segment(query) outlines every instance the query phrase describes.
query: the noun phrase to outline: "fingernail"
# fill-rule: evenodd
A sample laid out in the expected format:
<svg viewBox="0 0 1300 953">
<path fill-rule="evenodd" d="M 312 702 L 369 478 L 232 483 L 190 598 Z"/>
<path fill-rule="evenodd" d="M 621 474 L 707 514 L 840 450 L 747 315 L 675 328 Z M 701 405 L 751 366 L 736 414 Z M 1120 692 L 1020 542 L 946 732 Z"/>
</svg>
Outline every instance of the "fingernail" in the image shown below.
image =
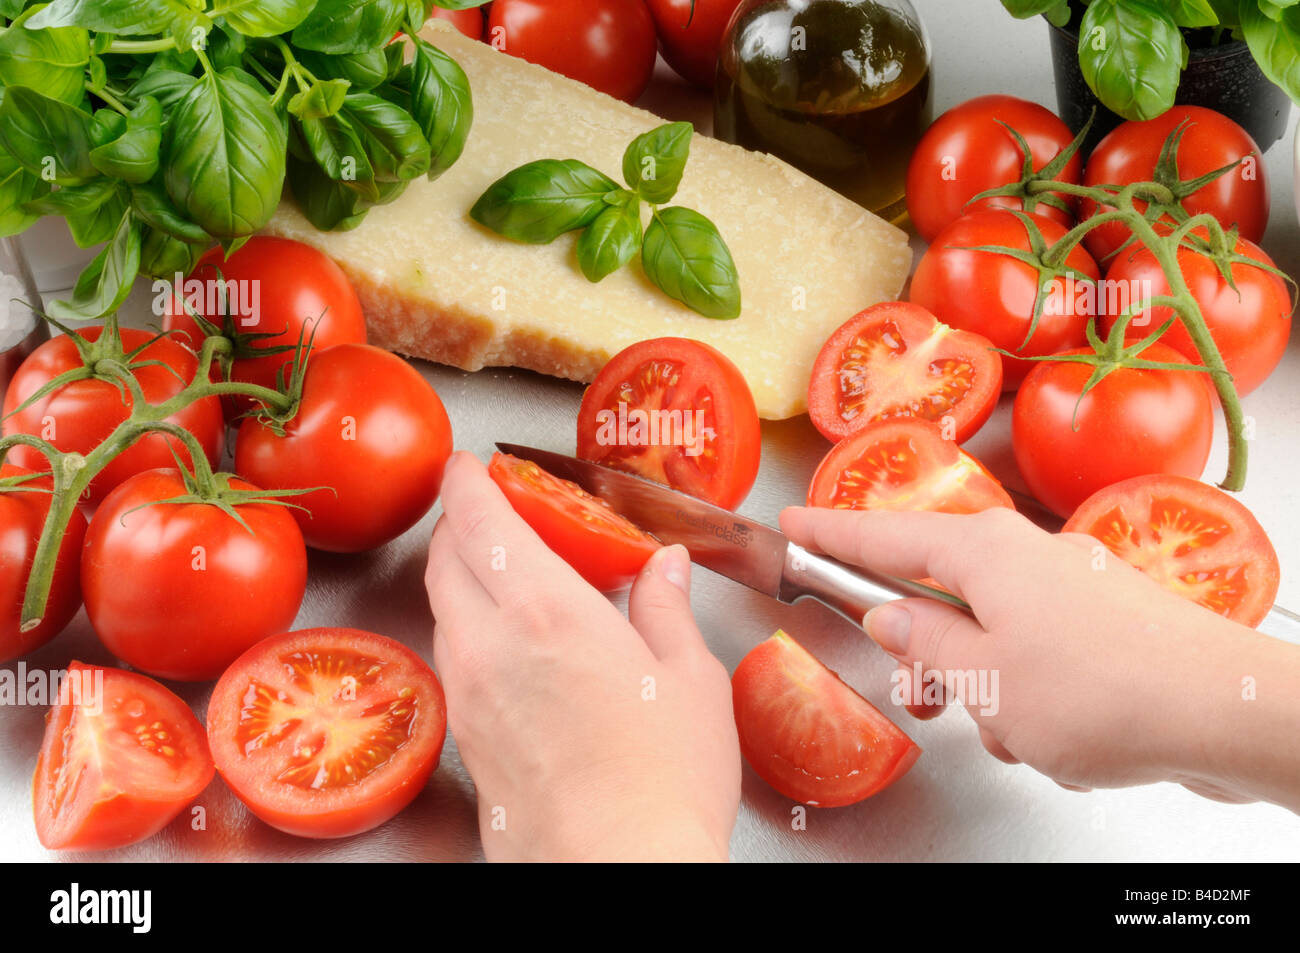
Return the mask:
<svg viewBox="0 0 1300 953">
<path fill-rule="evenodd" d="M 883 649 L 892 655 L 898 656 L 905 655 L 908 648 L 911 624 L 911 615 L 906 609 L 889 604 L 871 609 L 863 619 L 863 627 L 869 636 Z"/>
<path fill-rule="evenodd" d="M 661 573 L 666 580 L 689 595 L 690 581 L 690 560 L 688 551 L 682 545 L 672 545 L 661 549 L 652 557 L 649 568 L 651 572 Z"/>
</svg>

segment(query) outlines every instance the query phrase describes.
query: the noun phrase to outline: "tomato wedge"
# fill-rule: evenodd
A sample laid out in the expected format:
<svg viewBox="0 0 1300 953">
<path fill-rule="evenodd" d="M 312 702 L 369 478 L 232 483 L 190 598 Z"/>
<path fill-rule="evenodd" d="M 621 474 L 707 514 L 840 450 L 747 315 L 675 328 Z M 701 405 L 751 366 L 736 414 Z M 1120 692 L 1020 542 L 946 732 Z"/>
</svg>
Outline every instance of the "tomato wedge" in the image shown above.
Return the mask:
<svg viewBox="0 0 1300 953">
<path fill-rule="evenodd" d="M 998 506 L 1014 508 L 1014 503 L 996 478 L 974 457 L 960 449 L 953 441 L 944 440 L 937 426 L 913 419 L 904 418 L 873 423 L 833 448 L 820 464 L 809 486 L 807 505 L 852 510 L 870 509 L 917 510 L 961 514 L 973 513 Z"/>
<path fill-rule="evenodd" d="M 382 635 L 347 628 L 319 628 L 280 634 L 261 641 L 238 658 L 217 683 L 209 704 L 207 730 L 217 769 L 235 794 L 263 821 L 287 833 L 310 838 L 346 837 L 367 831 L 391 819 L 417 796 L 438 764 L 447 731 L 444 693 L 433 670 L 409 648 Z"/>
<path fill-rule="evenodd" d="M 1272 608 L 1280 583 L 1279 560 L 1265 530 L 1245 506 L 1219 489 L 1186 477 L 1165 474 L 1131 478 L 1108 487 L 1088 497 L 1068 520 L 1063 531 L 1085 533 L 1098 539 L 1115 555 L 1152 577 L 1167 589 L 1222 616 L 1252 627 L 1258 625 Z"/>
<path fill-rule="evenodd" d="M 638 474 L 726 508 L 734 508 L 746 497 L 758 473 L 761 439 L 759 420 L 750 390 L 737 366 L 718 350 L 701 342 L 682 338 L 657 338 L 634 344 L 612 358 L 585 393 L 578 416 L 577 454 L 585 459 Z"/>
<path fill-rule="evenodd" d="M 555 553 L 561 557 L 591 585 L 605 593 L 628 586 L 660 545 L 658 541 L 612 509 L 607 503 L 573 483 L 550 474 L 535 463 L 497 452 L 489 464 L 489 473 L 517 512 Z"/>
<path fill-rule="evenodd" d="M 105 850 L 129 845 L 156 834 L 208 785 L 215 771 L 201 724 L 183 701 L 156 681 L 139 674 L 72 661 L 58 699 L 50 711 L 33 781 L 34 820 L 39 841 L 48 849 Z"/>
<path fill-rule="evenodd" d="M 742 754 L 758 775 L 782 795 L 812 806 L 839 807 L 856 803 L 881 791 L 904 775 L 921 754 L 921 749 L 890 720 L 784 632 L 780 631 L 747 654 L 732 677 L 734 711 Z"/>
<path fill-rule="evenodd" d="M 1002 388 L 1002 360 L 987 337 L 947 327 L 921 306 L 902 302 L 886 302 L 860 312 L 834 332 L 823 347 L 813 367 L 808 399 L 811 422 L 826 439 L 837 443 L 876 420 L 910 417 L 951 425 L 956 442 L 965 442 L 987 421 L 997 403 Z"/>
</svg>

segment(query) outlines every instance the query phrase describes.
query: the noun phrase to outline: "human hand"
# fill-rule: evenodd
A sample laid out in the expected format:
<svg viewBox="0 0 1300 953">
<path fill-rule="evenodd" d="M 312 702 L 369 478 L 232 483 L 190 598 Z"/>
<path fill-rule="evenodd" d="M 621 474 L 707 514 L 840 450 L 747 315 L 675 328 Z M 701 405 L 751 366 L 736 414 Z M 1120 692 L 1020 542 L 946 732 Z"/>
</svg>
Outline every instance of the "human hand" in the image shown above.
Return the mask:
<svg viewBox="0 0 1300 953">
<path fill-rule="evenodd" d="M 1170 593 L 1147 576 L 1104 551 L 1092 537 L 1074 534 L 1051 535 L 1002 507 L 971 516 L 794 508 L 783 512 L 780 525 L 792 541 L 850 563 L 906 578 L 931 577 L 970 603 L 978 622 L 949 606 L 923 599 L 905 599 L 873 610 L 863 622 L 868 634 L 910 673 L 918 662 L 926 672 L 942 672 L 945 687 L 976 719 L 984 747 L 1006 762 L 1024 762 L 1069 788 L 1113 787 L 1173 779 L 1206 796 L 1233 801 L 1264 798 L 1296 808 L 1300 803 L 1300 764 L 1293 741 L 1300 724 L 1300 649 L 1228 621 Z M 961 672 L 997 672 L 998 698 L 985 711 Z M 937 715 L 943 706 L 908 706 L 918 718 Z"/>
<path fill-rule="evenodd" d="M 630 592 L 629 620 L 552 552 L 515 513 L 478 460 L 462 452 L 450 459 L 441 492 L 444 512 L 431 542 L 426 583 L 435 620 L 434 658 L 447 698 L 449 727 L 478 792 L 480 831 L 489 860 L 725 860 L 740 797 L 740 759 L 727 672 L 708 650 L 689 611 L 690 559 L 681 547 L 664 548 L 651 559 Z"/>
</svg>

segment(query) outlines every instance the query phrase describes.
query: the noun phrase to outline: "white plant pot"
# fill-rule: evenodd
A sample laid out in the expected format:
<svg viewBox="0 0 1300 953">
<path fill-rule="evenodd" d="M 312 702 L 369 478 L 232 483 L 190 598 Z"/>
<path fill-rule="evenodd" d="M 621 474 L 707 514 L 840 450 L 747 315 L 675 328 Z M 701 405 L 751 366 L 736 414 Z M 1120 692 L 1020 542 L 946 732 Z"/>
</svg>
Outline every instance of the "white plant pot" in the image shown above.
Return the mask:
<svg viewBox="0 0 1300 953">
<path fill-rule="evenodd" d="M 73 240 L 65 220 L 59 216 L 46 216 L 38 221 L 19 237 L 39 290 L 49 299 L 49 292 L 62 292 L 72 288 L 82 270 L 104 246 L 100 245 L 89 249 L 79 248 Z"/>
</svg>

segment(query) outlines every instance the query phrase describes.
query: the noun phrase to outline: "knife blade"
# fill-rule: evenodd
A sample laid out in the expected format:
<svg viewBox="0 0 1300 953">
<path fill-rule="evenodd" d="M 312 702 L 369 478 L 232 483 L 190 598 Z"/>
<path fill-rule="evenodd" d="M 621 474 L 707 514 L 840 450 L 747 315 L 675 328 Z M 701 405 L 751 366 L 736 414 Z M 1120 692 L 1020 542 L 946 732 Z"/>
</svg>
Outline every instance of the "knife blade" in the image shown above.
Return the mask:
<svg viewBox="0 0 1300 953">
<path fill-rule="evenodd" d="M 941 600 L 969 612 L 969 605 L 948 592 L 923 584 L 849 566 L 796 545 L 776 529 L 639 476 L 580 459 L 532 447 L 497 442 L 499 451 L 534 463 L 555 476 L 568 480 L 602 499 L 620 514 L 666 544 L 682 544 L 697 564 L 787 604 L 806 598 L 817 599 L 858 625 L 869 608 L 909 595 Z"/>
</svg>

